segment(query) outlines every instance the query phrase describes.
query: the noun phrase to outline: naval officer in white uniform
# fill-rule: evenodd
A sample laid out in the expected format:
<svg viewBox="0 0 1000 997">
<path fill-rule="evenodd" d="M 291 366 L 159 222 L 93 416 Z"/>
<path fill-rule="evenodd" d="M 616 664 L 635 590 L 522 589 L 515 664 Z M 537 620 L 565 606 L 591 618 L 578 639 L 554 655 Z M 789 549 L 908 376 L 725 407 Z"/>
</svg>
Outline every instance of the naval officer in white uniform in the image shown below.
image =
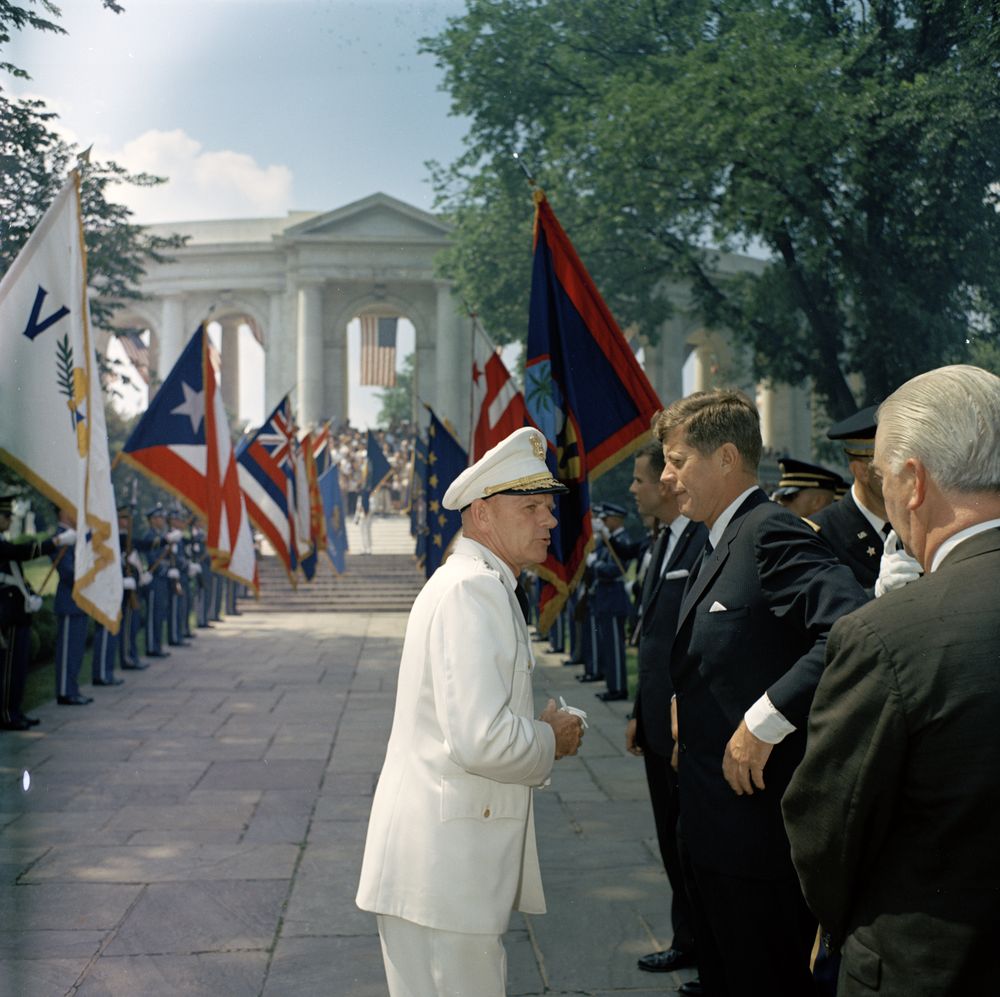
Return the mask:
<svg viewBox="0 0 1000 997">
<path fill-rule="evenodd" d="M 445 508 L 462 510 L 462 538 L 416 599 L 408 621 L 400 667 L 394 721 L 372 809 L 357 901 L 360 908 L 376 913 L 391 997 L 498 997 L 505 993 L 506 958 L 501 939 L 513 909 L 536 914 L 545 911 L 532 814 L 532 789 L 546 782 L 555 760 L 576 753 L 583 733 L 580 719 L 549 702 L 539 719 L 533 719 L 531 674 L 534 664 L 517 578 L 522 569 L 545 560 L 552 526 L 553 494 L 566 490 L 547 469 L 543 434 L 527 427 L 512 434 L 457 477 L 443 497 Z"/>
</svg>

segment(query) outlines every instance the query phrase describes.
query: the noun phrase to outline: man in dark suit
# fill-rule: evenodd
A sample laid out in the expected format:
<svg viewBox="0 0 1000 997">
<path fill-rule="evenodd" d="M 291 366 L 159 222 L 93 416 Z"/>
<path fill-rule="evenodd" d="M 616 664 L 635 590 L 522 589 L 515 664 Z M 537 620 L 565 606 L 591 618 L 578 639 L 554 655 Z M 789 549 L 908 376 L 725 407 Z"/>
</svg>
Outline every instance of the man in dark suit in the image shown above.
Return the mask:
<svg viewBox="0 0 1000 997">
<path fill-rule="evenodd" d="M 875 406 L 869 406 L 830 427 L 827 437 L 841 443 L 853 477 L 851 488 L 836 502 L 816 512 L 808 518 L 819 534 L 838 558 L 851 569 L 861 586 L 871 593 L 879 573 L 884 543 L 889 527 L 879 479 L 872 467 L 875 431 Z"/>
<path fill-rule="evenodd" d="M 670 659 L 678 729 L 681 836 L 693 887 L 691 896 L 700 975 L 706 992 L 716 997 L 732 994 L 792 997 L 813 992 L 808 963 L 817 925 L 802 900 L 782 823 L 780 798 L 804 749 L 806 716 L 823 666 L 825 640 L 833 621 L 866 601 L 863 590 L 804 521 L 769 501 L 756 482 L 762 446 L 758 412 L 740 391 L 699 392 L 672 404 L 657 419 L 655 433 L 664 446 L 664 480 L 676 492 L 679 511 L 710 530 L 704 558 L 694 566 L 680 611 Z"/>
<path fill-rule="evenodd" d="M 626 729 L 626 747 L 629 752 L 643 757 L 660 852 L 672 891 L 671 914 L 673 937 L 670 948 L 642 956 L 637 966 L 646 972 L 667 972 L 695 965 L 695 944 L 686 889 L 683 882 L 677 844 L 678 800 L 676 774 L 671 764 L 674 743 L 670 727 L 670 704 L 673 693 L 669 667 L 669 657 L 679 610 L 691 566 L 703 548 L 708 532 L 703 524 L 692 522 L 678 512 L 676 497 L 660 479 L 664 468 L 663 449 L 654 441 L 636 453 L 631 489 L 640 516 L 658 519 L 660 527 L 644 579 L 639 603 L 638 638 L 638 683 L 632 716 Z"/>
<path fill-rule="evenodd" d="M 1000 916 L 1000 677 L 1000 614 L 995 591 L 1000 572 L 1000 378 L 974 367 L 954 365 L 920 375 L 896 390 L 879 408 L 874 461 L 892 526 L 925 570 L 925 576 L 866 605 L 833 628 L 828 644 L 828 662 L 810 714 L 807 752 L 785 795 L 784 810 L 794 860 L 809 904 L 843 952 L 838 993 L 917 997 L 948 994 L 992 996 L 998 989 L 994 952 Z"/>
</svg>

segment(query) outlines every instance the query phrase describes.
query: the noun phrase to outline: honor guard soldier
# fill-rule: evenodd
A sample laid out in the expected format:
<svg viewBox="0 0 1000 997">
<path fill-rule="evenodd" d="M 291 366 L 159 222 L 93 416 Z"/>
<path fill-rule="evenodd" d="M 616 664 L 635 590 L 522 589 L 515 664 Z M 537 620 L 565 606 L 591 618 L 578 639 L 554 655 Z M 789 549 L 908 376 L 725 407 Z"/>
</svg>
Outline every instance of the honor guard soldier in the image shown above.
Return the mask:
<svg viewBox="0 0 1000 997">
<path fill-rule="evenodd" d="M 870 406 L 829 427 L 827 437 L 841 443 L 854 480 L 850 490 L 839 500 L 809 517 L 811 524 L 841 562 L 849 567 L 862 587 L 872 592 L 878 575 L 885 541 L 890 529 L 882 495 L 881 484 L 872 467 L 876 426 L 875 416 L 876 406 Z"/>
<path fill-rule="evenodd" d="M 166 532 L 166 512 L 162 505 L 158 504 L 148 510 L 146 514 L 149 526 L 145 534 L 134 541 L 134 546 L 142 552 L 146 560 L 147 571 L 151 578 L 150 582 L 145 588 L 146 655 L 158 658 L 170 656 L 163 649 L 164 634 L 167 618 L 169 595 L 169 543 Z"/>
<path fill-rule="evenodd" d="M 181 638 L 188 641 L 194 640 L 194 636 L 191 625 L 191 617 L 197 592 L 197 582 L 203 569 L 194 554 L 193 515 L 182 509 L 180 520 L 181 524 L 180 528 L 184 534 L 182 541 L 187 565 L 181 579 L 185 602 L 185 607 L 181 617 Z"/>
<path fill-rule="evenodd" d="M 98 622 L 95 631 L 91 651 L 92 685 L 97 686 L 115 686 L 123 684 L 123 679 L 114 677 L 115 660 L 120 656 L 120 645 L 127 640 L 129 621 L 126 608 L 131 593 L 135 591 L 137 581 L 130 577 L 128 571 L 126 544 L 128 527 L 130 523 L 130 508 L 127 504 L 117 507 L 120 547 L 120 561 L 123 578 L 122 614 L 118 634 L 112 634 L 102 623 Z"/>
<path fill-rule="evenodd" d="M 212 589 L 211 557 L 208 550 L 203 520 L 199 517 L 195 517 L 191 538 L 191 549 L 192 563 L 198 566 L 199 570 L 196 576 L 196 615 L 198 628 L 211 628 L 212 624 L 209 621 L 211 613 Z"/>
<path fill-rule="evenodd" d="M 633 610 L 625 588 L 625 566 L 633 557 L 641 545 L 634 542 L 625 531 L 625 507 L 614 502 L 604 502 L 600 507 L 599 520 L 600 526 L 591 569 L 593 580 L 590 587 L 591 618 L 594 636 L 593 646 L 598 670 L 604 674 L 607 691 L 594 694 L 605 702 L 628 698 L 628 676 L 625 666 L 625 622 Z"/>
<path fill-rule="evenodd" d="M 167 537 L 169 547 L 167 576 L 168 580 L 168 617 L 167 622 L 168 644 L 174 647 L 187 646 L 184 636 L 184 618 L 188 611 L 189 602 L 186 587 L 188 580 L 188 559 L 184 544 L 183 530 L 187 524 L 184 510 L 179 506 L 173 506 L 168 513 L 169 531 Z"/>
<path fill-rule="evenodd" d="M 847 486 L 840 475 L 823 467 L 785 456 L 779 459 L 781 475 L 777 488 L 771 495 L 772 500 L 785 507 L 800 517 L 807 518 L 833 503 L 838 497 L 846 492 Z"/>
<path fill-rule="evenodd" d="M 138 647 L 138 636 L 142 623 L 142 597 L 140 592 L 151 583 L 151 575 L 145 571 L 138 552 L 133 546 L 134 504 L 126 504 L 118 506 L 118 515 L 120 547 L 122 553 L 123 587 L 122 621 L 119 633 L 118 647 L 120 668 L 127 670 L 145 670 L 149 665 L 140 659 Z"/>
<path fill-rule="evenodd" d="M 30 614 L 41 607 L 41 599 L 31 589 L 24 578 L 20 564 L 51 553 L 56 548 L 53 540 L 13 543 L 0 538 L 0 730 L 24 731 L 40 722 L 36 718 L 28 717 L 21 710 L 28 666 L 30 647 Z M 5 533 L 10 527 L 14 501 L 18 495 L 12 494 L 0 497 L 0 533 Z"/>
<path fill-rule="evenodd" d="M 78 681 L 84 655 L 88 626 L 88 617 L 72 598 L 75 579 L 75 550 L 76 532 L 71 525 L 73 514 L 69 509 L 59 508 L 59 530 L 52 541 L 62 549 L 52 557 L 58 580 L 54 607 L 58 622 L 56 649 L 56 695 L 58 705 L 85 705 L 91 703 L 93 698 L 80 694 Z"/>
</svg>

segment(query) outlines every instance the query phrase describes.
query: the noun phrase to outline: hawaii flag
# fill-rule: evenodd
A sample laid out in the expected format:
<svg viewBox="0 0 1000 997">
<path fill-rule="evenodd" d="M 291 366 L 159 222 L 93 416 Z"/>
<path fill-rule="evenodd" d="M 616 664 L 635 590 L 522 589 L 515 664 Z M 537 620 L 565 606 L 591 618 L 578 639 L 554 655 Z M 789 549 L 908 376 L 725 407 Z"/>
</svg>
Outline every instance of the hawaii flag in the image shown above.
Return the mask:
<svg viewBox="0 0 1000 997">
<path fill-rule="evenodd" d="M 516 430 L 533 424 L 523 395 L 512 378 L 496 347 L 485 333 L 475 326 L 472 378 L 472 410 L 473 425 L 471 462 L 475 462 L 489 450 Z"/>
<path fill-rule="evenodd" d="M 214 570 L 255 589 L 256 562 L 251 532 L 218 381 L 209 356 L 207 335 L 203 325 L 194 334 L 126 442 L 119 458 L 180 498 L 207 520 L 207 542 Z"/>
<path fill-rule="evenodd" d="M 115 502 L 112 487 L 100 376 L 90 333 L 86 283 L 86 257 L 79 203 L 79 174 L 74 170 L 0 284 L 0 340 L 3 360 L 0 364 L 0 396 L 3 400 L 3 415 L 0 419 L 0 458 L 58 505 L 74 511 L 76 525 L 74 601 L 113 633 L 118 631 L 123 590 Z"/>
</svg>

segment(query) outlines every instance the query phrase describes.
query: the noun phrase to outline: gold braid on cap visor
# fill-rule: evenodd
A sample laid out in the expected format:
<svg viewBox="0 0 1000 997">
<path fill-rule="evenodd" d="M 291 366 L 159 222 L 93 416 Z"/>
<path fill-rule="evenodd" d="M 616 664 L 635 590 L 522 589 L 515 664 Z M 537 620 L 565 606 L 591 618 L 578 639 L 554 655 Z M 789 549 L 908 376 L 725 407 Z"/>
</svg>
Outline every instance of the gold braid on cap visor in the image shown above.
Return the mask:
<svg viewBox="0 0 1000 997">
<path fill-rule="evenodd" d="M 511 491 L 529 491 L 540 486 L 551 487 L 561 487 L 561 483 L 552 477 L 549 472 L 542 472 L 519 478 L 509 482 L 488 486 L 483 490 L 483 498 L 487 498 L 497 493 Z"/>
</svg>

